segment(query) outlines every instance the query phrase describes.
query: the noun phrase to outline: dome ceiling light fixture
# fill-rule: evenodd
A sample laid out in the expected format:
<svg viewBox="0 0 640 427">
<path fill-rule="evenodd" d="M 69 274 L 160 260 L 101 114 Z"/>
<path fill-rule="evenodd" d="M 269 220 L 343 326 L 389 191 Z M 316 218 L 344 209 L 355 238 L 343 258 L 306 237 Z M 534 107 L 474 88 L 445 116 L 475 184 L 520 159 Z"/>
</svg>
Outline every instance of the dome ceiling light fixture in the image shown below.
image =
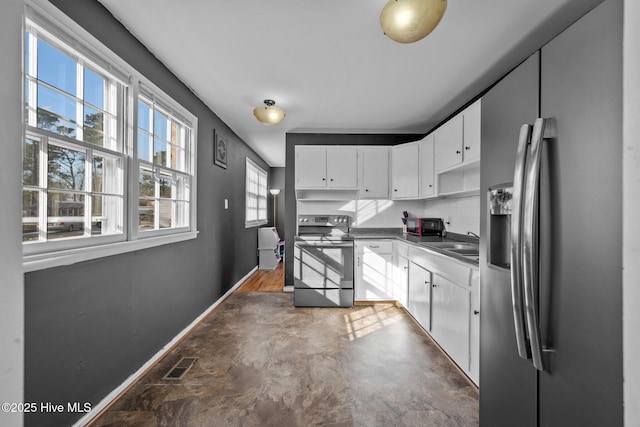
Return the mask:
<svg viewBox="0 0 640 427">
<path fill-rule="evenodd" d="M 443 16 L 447 7 L 447 0 L 389 0 L 382 10 L 380 17 L 380 24 L 386 36 L 399 43 L 412 43 L 422 39 L 432 32 L 439 23 Z"/>
<path fill-rule="evenodd" d="M 253 112 L 257 120 L 262 123 L 270 126 L 279 124 L 283 120 L 285 116 L 285 112 L 281 109 L 275 106 L 275 101 L 268 99 L 264 100 L 264 106 L 259 106 L 254 109 Z"/>
</svg>

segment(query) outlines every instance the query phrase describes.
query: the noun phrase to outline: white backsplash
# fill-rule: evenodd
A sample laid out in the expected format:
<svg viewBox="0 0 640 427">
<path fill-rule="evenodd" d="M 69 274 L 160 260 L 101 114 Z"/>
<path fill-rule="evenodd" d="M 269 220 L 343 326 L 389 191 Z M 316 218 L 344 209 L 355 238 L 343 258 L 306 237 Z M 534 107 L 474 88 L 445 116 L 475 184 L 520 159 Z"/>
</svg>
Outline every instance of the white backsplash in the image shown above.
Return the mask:
<svg viewBox="0 0 640 427">
<path fill-rule="evenodd" d="M 402 212 L 406 210 L 413 216 L 442 218 L 446 223 L 446 230 L 465 235 L 469 231 L 479 234 L 480 224 L 480 201 L 479 196 L 468 196 L 466 197 L 450 198 L 430 200 L 404 201 L 378 200 L 326 201 L 319 201 L 303 200 L 297 202 L 297 214 L 344 214 L 351 215 L 353 220 L 352 226 L 362 228 L 402 228 Z"/>
<path fill-rule="evenodd" d="M 422 216 L 441 218 L 445 221 L 446 229 L 449 231 L 461 234 L 466 234 L 470 231 L 479 235 L 480 223 L 480 195 L 463 197 L 428 200 L 424 201 Z"/>
<path fill-rule="evenodd" d="M 319 201 L 303 200 L 297 202 L 297 214 L 344 214 L 351 215 L 352 219 L 352 226 L 362 228 L 402 228 L 402 212 L 406 210 L 413 216 L 423 216 L 424 208 L 424 201 L 363 200 L 341 201 Z"/>
</svg>

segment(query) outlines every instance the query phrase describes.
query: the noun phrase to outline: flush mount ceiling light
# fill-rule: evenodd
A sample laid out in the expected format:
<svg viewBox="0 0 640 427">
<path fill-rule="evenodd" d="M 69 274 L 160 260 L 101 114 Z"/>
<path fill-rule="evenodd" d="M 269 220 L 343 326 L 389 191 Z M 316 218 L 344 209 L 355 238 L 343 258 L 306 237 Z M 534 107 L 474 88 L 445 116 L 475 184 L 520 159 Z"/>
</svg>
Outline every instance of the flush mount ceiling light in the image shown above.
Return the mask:
<svg viewBox="0 0 640 427">
<path fill-rule="evenodd" d="M 260 106 L 255 108 L 253 112 L 257 120 L 266 125 L 276 125 L 282 121 L 285 116 L 285 112 L 281 109 L 275 106 L 275 101 L 268 99 L 264 101 L 265 106 Z"/>
<path fill-rule="evenodd" d="M 394 41 L 401 43 L 412 43 L 422 39 L 432 32 L 438 24 L 443 16 L 447 7 L 447 0 L 389 0 L 382 10 L 380 17 L 380 23 L 385 34 Z"/>
</svg>

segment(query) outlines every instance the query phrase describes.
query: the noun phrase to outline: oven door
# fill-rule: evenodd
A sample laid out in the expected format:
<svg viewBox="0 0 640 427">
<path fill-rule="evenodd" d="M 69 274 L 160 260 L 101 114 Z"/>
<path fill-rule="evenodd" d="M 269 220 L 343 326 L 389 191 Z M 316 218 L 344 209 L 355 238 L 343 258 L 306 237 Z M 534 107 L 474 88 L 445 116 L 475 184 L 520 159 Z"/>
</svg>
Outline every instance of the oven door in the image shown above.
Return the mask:
<svg viewBox="0 0 640 427">
<path fill-rule="evenodd" d="M 305 240 L 296 242 L 294 248 L 294 302 L 296 306 L 331 307 L 349 307 L 353 305 L 353 283 L 354 269 L 353 264 L 354 254 L 353 241 Z"/>
</svg>

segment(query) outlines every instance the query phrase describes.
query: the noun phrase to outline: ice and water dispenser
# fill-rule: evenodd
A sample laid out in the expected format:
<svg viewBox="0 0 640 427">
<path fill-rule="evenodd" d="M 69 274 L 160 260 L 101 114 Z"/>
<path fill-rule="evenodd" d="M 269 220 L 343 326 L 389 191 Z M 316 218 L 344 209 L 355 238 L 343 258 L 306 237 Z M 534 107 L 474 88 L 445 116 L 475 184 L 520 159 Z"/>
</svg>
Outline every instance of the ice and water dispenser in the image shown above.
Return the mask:
<svg viewBox="0 0 640 427">
<path fill-rule="evenodd" d="M 503 268 L 510 268 L 511 221 L 513 188 L 512 183 L 494 186 L 488 189 L 488 195 L 489 222 L 488 227 L 488 263 Z"/>
</svg>

